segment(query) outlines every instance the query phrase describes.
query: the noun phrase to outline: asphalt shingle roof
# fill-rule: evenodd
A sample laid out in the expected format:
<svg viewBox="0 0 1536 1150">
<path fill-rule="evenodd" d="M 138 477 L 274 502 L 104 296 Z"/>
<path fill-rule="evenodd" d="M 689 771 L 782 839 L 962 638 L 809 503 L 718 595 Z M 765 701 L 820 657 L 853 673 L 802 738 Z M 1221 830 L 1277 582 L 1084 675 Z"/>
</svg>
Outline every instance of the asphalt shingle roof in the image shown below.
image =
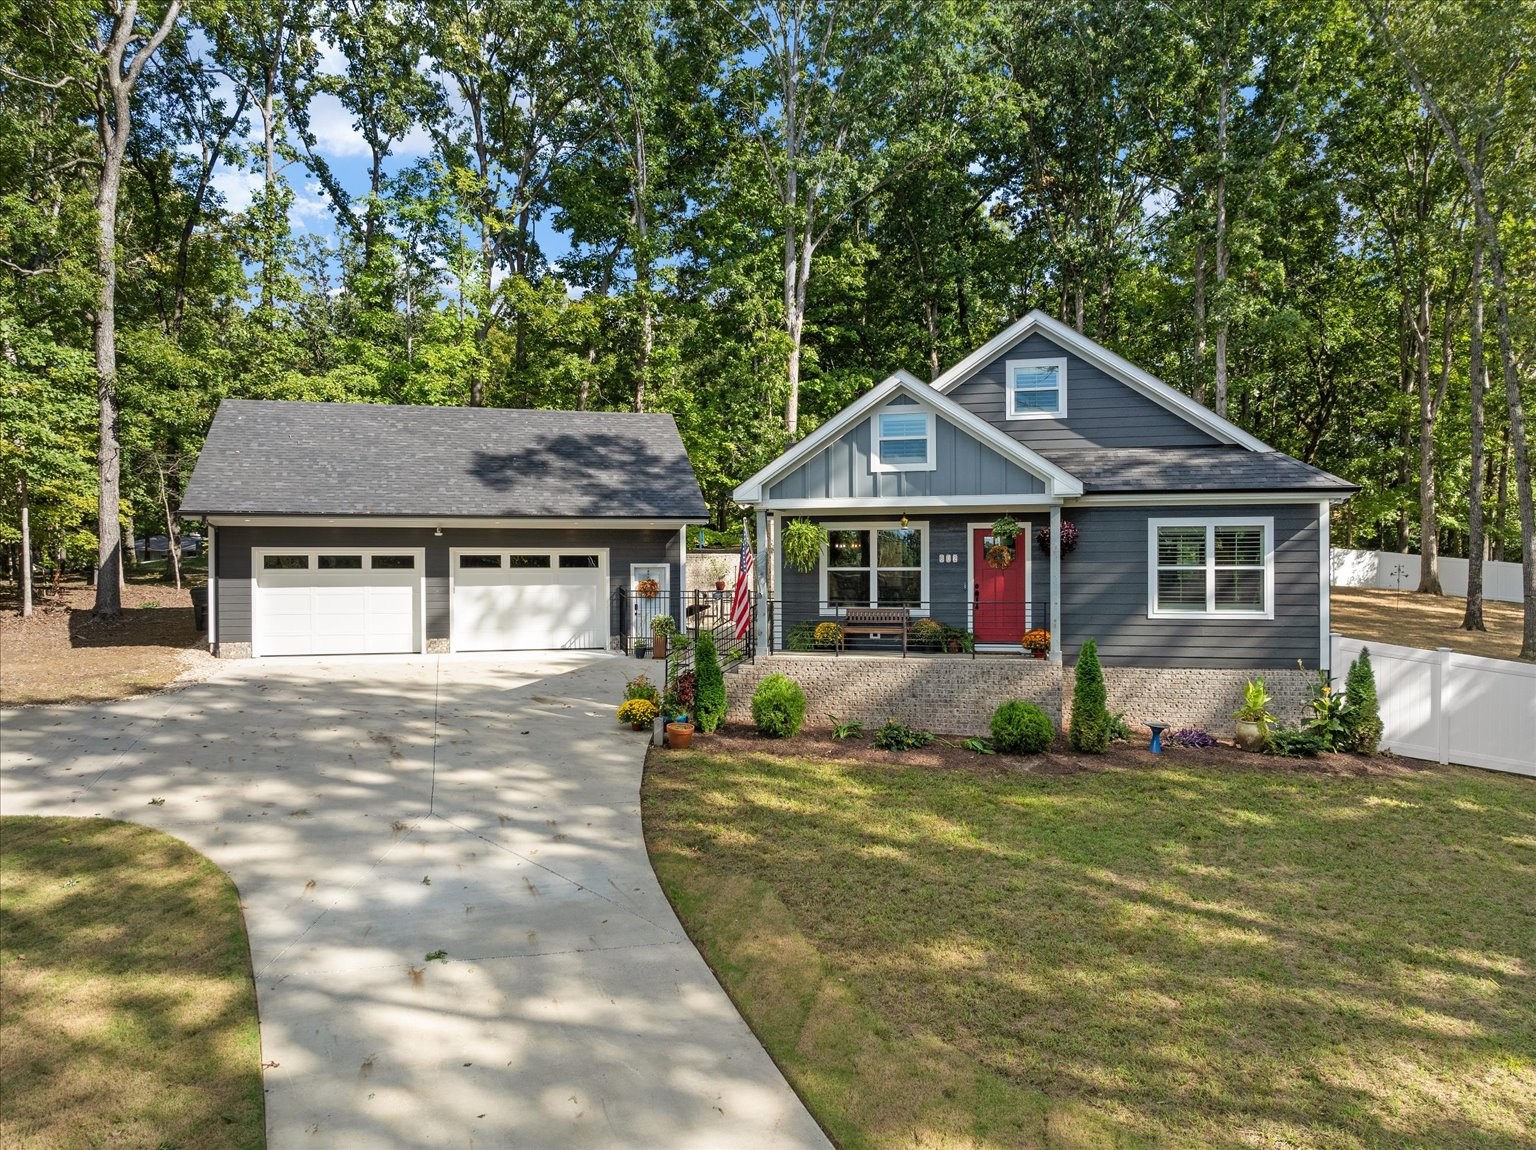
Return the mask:
<svg viewBox="0 0 1536 1150">
<path fill-rule="evenodd" d="M 1053 462 L 1083 481 L 1085 494 L 1137 494 L 1197 492 L 1317 491 L 1320 495 L 1357 491 L 1356 485 L 1279 452 L 1252 452 L 1240 446 L 1129 448 L 1100 448 L 1042 452 Z"/>
<path fill-rule="evenodd" d="M 224 400 L 218 410 L 182 502 L 182 514 L 520 518 L 525 517 L 708 518 L 704 500 L 671 415 L 272 401 Z"/>
</svg>

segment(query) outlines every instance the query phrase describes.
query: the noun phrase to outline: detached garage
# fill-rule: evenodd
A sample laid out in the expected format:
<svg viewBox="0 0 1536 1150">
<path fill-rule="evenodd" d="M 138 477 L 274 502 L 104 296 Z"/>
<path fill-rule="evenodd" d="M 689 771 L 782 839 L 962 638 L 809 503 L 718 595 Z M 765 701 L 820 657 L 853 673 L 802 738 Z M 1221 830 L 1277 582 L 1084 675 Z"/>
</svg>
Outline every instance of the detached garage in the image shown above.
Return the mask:
<svg viewBox="0 0 1536 1150">
<path fill-rule="evenodd" d="M 664 587 L 661 602 L 678 615 L 686 525 L 707 517 L 703 500 L 673 420 L 662 414 L 594 413 L 226 400 L 220 406 L 182 503 L 181 516 L 207 520 L 210 555 L 209 644 L 222 657 L 557 649 L 604 649 L 622 646 L 635 629 L 633 590 L 640 579 L 655 579 Z"/>
</svg>

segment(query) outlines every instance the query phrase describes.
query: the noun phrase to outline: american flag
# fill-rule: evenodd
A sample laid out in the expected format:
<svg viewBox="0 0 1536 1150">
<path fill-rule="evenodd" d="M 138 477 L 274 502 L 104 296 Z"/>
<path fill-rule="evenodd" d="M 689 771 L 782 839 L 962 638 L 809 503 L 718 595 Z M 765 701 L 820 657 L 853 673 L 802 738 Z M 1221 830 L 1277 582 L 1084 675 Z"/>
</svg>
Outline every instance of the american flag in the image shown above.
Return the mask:
<svg viewBox="0 0 1536 1150">
<path fill-rule="evenodd" d="M 754 559 L 748 538 L 745 519 L 742 524 L 742 540 L 738 573 L 735 585 L 731 614 L 731 619 L 735 626 L 735 636 L 737 640 L 744 639 L 751 625 L 750 588 Z"/>
</svg>

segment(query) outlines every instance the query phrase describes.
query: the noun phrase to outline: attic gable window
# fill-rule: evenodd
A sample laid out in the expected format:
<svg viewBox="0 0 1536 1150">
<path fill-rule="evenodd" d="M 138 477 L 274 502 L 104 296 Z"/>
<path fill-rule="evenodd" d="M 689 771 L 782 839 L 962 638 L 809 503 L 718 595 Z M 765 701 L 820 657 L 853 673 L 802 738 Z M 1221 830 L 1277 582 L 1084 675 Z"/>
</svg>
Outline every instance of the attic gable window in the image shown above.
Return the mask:
<svg viewBox="0 0 1536 1150">
<path fill-rule="evenodd" d="M 1005 387 L 1007 398 L 1007 419 L 1065 418 L 1067 412 L 1067 362 L 1065 358 L 1006 360 Z"/>
<path fill-rule="evenodd" d="M 876 413 L 872 420 L 871 471 L 878 472 L 928 471 L 936 468 L 934 414 L 916 406 L 890 407 Z"/>
</svg>

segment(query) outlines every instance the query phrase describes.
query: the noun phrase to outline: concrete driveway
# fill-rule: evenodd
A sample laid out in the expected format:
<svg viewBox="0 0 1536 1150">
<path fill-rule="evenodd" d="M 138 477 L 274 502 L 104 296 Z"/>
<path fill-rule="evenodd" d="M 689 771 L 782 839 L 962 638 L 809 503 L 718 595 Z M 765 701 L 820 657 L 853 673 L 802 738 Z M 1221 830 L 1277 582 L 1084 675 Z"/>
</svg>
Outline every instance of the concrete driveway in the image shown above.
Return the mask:
<svg viewBox="0 0 1536 1150">
<path fill-rule="evenodd" d="M 830 1145 L 747 1028 L 679 926 L 653 875 L 643 846 L 638 798 L 645 738 L 617 725 L 612 712 L 635 662 L 595 654 L 515 657 L 437 656 L 241 662 L 181 691 L 117 703 L 7 711 L 0 746 L 0 808 L 9 814 L 98 815 L 149 824 L 184 839 L 230 873 L 244 901 L 260 1015 L 271 1147 L 824 1147 Z"/>
</svg>

